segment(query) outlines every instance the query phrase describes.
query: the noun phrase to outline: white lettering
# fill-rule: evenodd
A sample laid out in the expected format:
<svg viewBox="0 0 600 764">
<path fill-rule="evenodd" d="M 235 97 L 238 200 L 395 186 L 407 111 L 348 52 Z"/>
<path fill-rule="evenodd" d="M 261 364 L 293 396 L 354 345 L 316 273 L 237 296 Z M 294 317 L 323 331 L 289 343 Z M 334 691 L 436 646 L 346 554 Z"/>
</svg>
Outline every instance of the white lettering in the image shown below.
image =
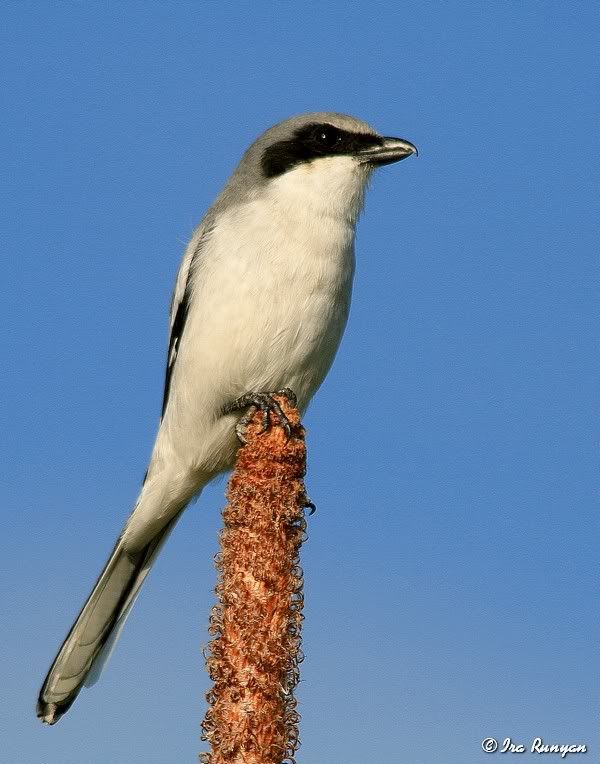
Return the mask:
<svg viewBox="0 0 600 764">
<path fill-rule="evenodd" d="M 543 738 L 536 737 L 532 742 L 530 750 L 533 753 L 559 753 L 561 758 L 565 758 L 570 753 L 587 753 L 587 748 L 585 744 L 545 744 L 542 739 Z M 501 752 L 513 752 L 512 748 L 508 747 L 504 747 Z M 510 740 L 508 737 L 504 742 L 509 741 L 510 744 Z"/>
<path fill-rule="evenodd" d="M 509 752 L 512 753 L 522 753 L 526 752 L 526 748 L 523 744 L 513 743 L 510 737 L 504 738 L 502 750 L 501 748 L 500 752 L 503 753 Z"/>
</svg>

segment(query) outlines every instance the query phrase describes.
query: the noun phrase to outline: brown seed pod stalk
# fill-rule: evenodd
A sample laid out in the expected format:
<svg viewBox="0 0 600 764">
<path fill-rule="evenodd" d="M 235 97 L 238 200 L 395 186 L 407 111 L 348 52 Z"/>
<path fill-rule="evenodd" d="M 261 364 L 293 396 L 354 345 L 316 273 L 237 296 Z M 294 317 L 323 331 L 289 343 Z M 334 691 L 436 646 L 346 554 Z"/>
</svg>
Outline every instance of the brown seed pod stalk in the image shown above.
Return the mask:
<svg viewBox="0 0 600 764">
<path fill-rule="evenodd" d="M 262 433 L 262 415 L 258 411 L 246 429 L 247 444 L 239 449 L 234 472 L 229 482 L 227 493 L 228 504 L 223 513 L 224 527 L 220 535 L 220 551 L 216 559 L 219 578 L 216 590 L 218 600 L 211 613 L 209 631 L 213 638 L 208 647 L 207 666 L 213 685 L 207 694 L 209 708 L 202 725 L 204 738 L 211 746 L 211 753 L 201 754 L 201 761 L 207 764 L 275 764 L 292 763 L 298 746 L 298 716 L 293 690 L 298 680 L 298 664 L 302 658 L 300 650 L 303 597 L 303 580 L 299 560 L 299 549 L 305 537 L 304 511 L 307 501 L 303 481 L 306 465 L 304 434 L 297 409 L 291 407 L 286 398 L 279 396 L 278 401 L 293 427 L 289 440 L 275 415 L 270 414 L 270 427 Z"/>
</svg>

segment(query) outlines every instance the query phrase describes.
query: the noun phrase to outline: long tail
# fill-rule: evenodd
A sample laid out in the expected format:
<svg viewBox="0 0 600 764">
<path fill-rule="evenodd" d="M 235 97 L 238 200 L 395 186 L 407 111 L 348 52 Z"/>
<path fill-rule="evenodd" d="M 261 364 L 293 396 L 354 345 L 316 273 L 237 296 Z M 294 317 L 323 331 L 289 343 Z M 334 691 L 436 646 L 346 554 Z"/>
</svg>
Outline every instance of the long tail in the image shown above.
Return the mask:
<svg viewBox="0 0 600 764">
<path fill-rule="evenodd" d="M 122 536 L 118 541 L 95 586 L 60 649 L 41 688 L 37 705 L 37 715 L 45 723 L 54 725 L 71 706 L 84 684 L 90 684 L 94 682 L 107 659 L 139 591 L 159 551 L 179 517 L 179 512 L 169 523 L 159 530 L 147 544 L 134 552 L 126 550 Z"/>
</svg>

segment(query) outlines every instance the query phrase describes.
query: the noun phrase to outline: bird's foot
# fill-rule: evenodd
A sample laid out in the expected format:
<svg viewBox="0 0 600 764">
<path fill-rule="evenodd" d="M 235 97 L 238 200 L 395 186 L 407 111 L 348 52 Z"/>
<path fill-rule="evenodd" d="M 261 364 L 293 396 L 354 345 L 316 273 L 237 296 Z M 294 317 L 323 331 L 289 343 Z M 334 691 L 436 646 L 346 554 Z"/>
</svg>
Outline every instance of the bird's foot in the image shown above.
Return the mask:
<svg viewBox="0 0 600 764">
<path fill-rule="evenodd" d="M 275 414 L 280 425 L 284 430 L 289 440 L 291 436 L 291 424 L 274 396 L 284 396 L 292 406 L 296 406 L 297 402 L 295 393 L 289 388 L 271 392 L 250 392 L 245 394 L 223 407 L 223 413 L 226 414 L 248 408 L 245 414 L 240 418 L 235 427 L 237 436 L 241 443 L 245 445 L 247 441 L 246 436 L 247 427 L 257 411 L 262 411 L 262 420 L 263 432 L 267 431 L 269 424 L 269 412 Z"/>
</svg>

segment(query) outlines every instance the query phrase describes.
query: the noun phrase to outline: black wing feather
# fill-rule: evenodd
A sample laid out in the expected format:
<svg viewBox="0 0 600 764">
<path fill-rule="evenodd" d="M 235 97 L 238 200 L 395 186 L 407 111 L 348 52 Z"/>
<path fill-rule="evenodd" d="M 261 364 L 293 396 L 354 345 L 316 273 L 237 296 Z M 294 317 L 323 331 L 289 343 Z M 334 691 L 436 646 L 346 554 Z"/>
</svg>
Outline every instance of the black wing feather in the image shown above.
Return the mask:
<svg viewBox="0 0 600 764">
<path fill-rule="evenodd" d="M 214 229 L 214 221 L 204 224 L 204 230 L 198 241 L 194 252 L 191 258 L 187 274 L 186 282 L 182 298 L 177 307 L 170 334 L 162 405 L 161 420 L 163 419 L 168 402 L 171 382 L 173 372 L 184 330 L 189 310 L 191 298 L 191 280 L 203 246 Z"/>
<path fill-rule="evenodd" d="M 170 335 L 166 369 L 161 416 L 161 420 L 164 416 L 168 401 L 172 375 L 176 360 L 178 348 L 180 344 L 189 310 L 190 298 L 189 278 L 182 298 L 178 306 Z"/>
</svg>

